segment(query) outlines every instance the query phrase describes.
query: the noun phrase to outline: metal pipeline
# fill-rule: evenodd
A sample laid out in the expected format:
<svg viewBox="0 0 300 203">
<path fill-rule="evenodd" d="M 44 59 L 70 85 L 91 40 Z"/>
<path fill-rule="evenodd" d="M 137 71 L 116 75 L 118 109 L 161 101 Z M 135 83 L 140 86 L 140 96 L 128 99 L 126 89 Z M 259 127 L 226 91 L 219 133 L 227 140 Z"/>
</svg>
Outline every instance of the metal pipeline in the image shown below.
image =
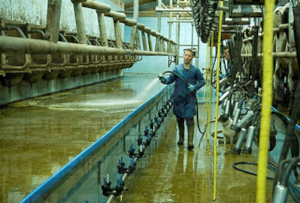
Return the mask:
<svg viewBox="0 0 300 203">
<path fill-rule="evenodd" d="M 171 53 L 163 52 L 146 51 L 136 50 L 127 50 L 115 48 L 94 46 L 82 44 L 69 43 L 59 42 L 55 43 L 48 41 L 44 40 L 32 39 L 27 39 L 14 37 L 0 36 L 0 45 L 1 43 L 0 50 L 2 52 L 9 52 L 11 51 L 16 52 L 20 52 L 24 54 L 82 54 L 89 54 L 93 55 L 97 54 L 118 55 L 145 55 L 152 56 L 156 55 L 167 56 Z"/>
</svg>

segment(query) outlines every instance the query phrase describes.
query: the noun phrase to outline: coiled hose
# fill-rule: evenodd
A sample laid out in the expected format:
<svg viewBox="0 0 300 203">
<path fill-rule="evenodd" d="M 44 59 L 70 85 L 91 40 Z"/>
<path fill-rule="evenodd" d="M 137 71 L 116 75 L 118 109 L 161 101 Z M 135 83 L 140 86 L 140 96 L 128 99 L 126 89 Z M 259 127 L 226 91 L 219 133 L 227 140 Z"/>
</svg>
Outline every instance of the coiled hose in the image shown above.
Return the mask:
<svg viewBox="0 0 300 203">
<path fill-rule="evenodd" d="M 197 122 L 197 127 L 199 131 L 202 135 L 200 139 L 200 143 L 206 131 L 206 129 L 207 125 L 204 126 L 204 131 L 202 132 L 200 128 L 199 122 L 198 109 L 198 103 L 196 95 L 196 91 L 193 91 L 193 95 L 195 96 L 196 102 L 196 112 L 197 120 L 196 118 Z M 166 71 L 161 74 L 162 75 L 163 75 L 167 73 L 170 73 L 175 75 L 184 82 L 187 86 L 187 87 L 191 85 L 183 78 L 177 73 L 173 71 Z"/>
</svg>

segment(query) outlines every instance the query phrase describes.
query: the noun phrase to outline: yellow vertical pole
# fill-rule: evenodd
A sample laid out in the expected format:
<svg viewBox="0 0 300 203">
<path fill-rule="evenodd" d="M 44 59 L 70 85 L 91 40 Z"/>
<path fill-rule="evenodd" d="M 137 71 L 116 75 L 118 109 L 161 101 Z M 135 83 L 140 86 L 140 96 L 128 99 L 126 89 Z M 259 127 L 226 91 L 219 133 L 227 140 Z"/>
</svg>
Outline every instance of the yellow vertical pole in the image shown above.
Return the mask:
<svg viewBox="0 0 300 203">
<path fill-rule="evenodd" d="M 216 117 L 215 124 L 214 143 L 214 191 L 213 198 L 214 202 L 216 200 L 217 182 L 217 138 L 218 124 L 218 120 L 219 96 L 219 81 L 220 59 L 220 54 L 221 36 L 223 13 L 223 12 L 224 11 L 220 10 L 219 22 L 218 35 L 217 58 L 217 62 L 218 60 L 217 66 L 216 85 L 217 89 L 216 90 Z M 223 1 L 220 1 L 220 6 L 223 6 Z"/>
<path fill-rule="evenodd" d="M 207 122 L 206 139 L 207 141 L 206 150 L 209 154 L 210 150 L 209 139 L 210 127 L 210 123 L 211 105 L 211 67 L 210 58 L 211 58 L 209 46 L 210 42 L 210 39 L 209 39 L 207 47 L 207 53 L 206 62 L 207 66 L 206 66 L 208 70 L 207 73 L 207 77 L 208 79 L 206 80 L 208 85 L 209 85 L 209 94 L 208 98 L 209 98 L 207 102 L 208 103 L 207 118 Z"/>
<path fill-rule="evenodd" d="M 266 187 L 267 167 L 268 149 L 269 145 L 270 127 L 271 108 L 272 102 L 272 88 L 273 66 L 273 56 L 272 54 L 273 50 L 271 49 L 272 45 L 273 35 L 273 11 L 275 3 L 274 0 L 265 1 L 264 31 L 263 38 L 263 85 L 262 89 L 263 91 L 262 98 L 261 121 L 261 126 L 260 130 L 259 145 L 258 168 L 257 184 L 256 203 L 266 203 Z"/>
</svg>

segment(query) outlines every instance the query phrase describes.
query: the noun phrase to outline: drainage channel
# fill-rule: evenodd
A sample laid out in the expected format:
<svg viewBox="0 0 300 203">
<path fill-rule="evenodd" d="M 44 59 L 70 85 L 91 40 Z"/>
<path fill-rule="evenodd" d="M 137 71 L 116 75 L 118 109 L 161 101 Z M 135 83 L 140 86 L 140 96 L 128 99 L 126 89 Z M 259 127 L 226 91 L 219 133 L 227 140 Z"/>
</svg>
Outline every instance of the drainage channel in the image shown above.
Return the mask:
<svg viewBox="0 0 300 203">
<path fill-rule="evenodd" d="M 144 158 L 154 150 L 153 145 L 160 137 L 160 131 L 163 131 L 164 126 L 168 119 L 167 115 L 170 111 L 172 107 L 171 95 L 175 86 L 169 85 L 162 90 L 127 116 L 103 136 L 83 151 L 28 195 L 21 201 L 22 203 L 35 202 L 110 202 L 118 196 L 122 195 L 123 191 L 128 189 L 125 184 L 126 178 L 133 173 L 138 162 Z"/>
</svg>

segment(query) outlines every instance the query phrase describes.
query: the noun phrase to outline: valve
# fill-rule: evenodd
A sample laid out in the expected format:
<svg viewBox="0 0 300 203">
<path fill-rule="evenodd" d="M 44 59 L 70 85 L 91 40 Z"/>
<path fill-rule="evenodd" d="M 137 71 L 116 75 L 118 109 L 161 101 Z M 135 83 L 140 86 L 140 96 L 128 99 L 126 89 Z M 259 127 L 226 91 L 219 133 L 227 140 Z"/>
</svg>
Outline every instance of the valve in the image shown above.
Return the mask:
<svg viewBox="0 0 300 203">
<path fill-rule="evenodd" d="M 104 178 L 104 184 L 100 187 L 102 187 L 103 194 L 104 196 L 108 196 L 110 191 L 111 191 L 110 185 L 111 187 L 111 183 L 109 180 L 108 182 L 106 178 Z"/>
<path fill-rule="evenodd" d="M 135 148 L 134 150 L 133 146 L 133 142 L 130 146 L 130 148 L 128 152 L 130 158 L 131 157 L 134 155 Z"/>
<path fill-rule="evenodd" d="M 107 184 L 105 177 L 104 180 L 104 184 L 102 186 L 103 195 L 105 196 L 114 195 L 115 197 L 121 195 L 123 190 L 128 190 L 125 186 L 125 184 L 123 180 L 123 174 L 121 174 L 117 181 L 117 186 L 113 188 L 110 188 L 110 183 L 108 186 L 108 182 Z"/>
<path fill-rule="evenodd" d="M 142 143 L 142 137 L 140 133 L 138 136 L 137 142 L 139 147 Z"/>
<path fill-rule="evenodd" d="M 145 146 L 149 146 L 151 142 L 151 137 L 149 133 L 147 136 L 147 138 L 145 144 Z"/>
<path fill-rule="evenodd" d="M 144 135 L 147 136 L 149 131 L 148 128 L 148 126 L 145 126 Z"/>
<path fill-rule="evenodd" d="M 156 125 L 156 130 L 158 130 L 160 128 L 161 124 L 161 119 L 158 119 Z"/>
<path fill-rule="evenodd" d="M 156 126 L 154 124 L 152 119 L 151 118 L 150 126 L 151 132 L 150 133 L 151 137 L 154 137 L 156 134 L 156 127 L 155 129 Z"/>
<path fill-rule="evenodd" d="M 128 175 L 132 174 L 135 170 L 136 166 L 136 164 L 134 160 L 135 157 L 133 155 L 132 158 L 130 160 L 130 164 L 127 169 L 126 167 L 125 169 L 125 163 L 123 161 L 122 156 L 120 160 L 119 158 L 119 164 L 117 165 L 118 171 L 119 174 L 123 174 L 127 173 Z"/>
<path fill-rule="evenodd" d="M 125 173 L 127 169 L 124 167 L 125 165 L 124 161 L 123 163 L 123 158 L 122 156 L 119 160 L 119 164 L 117 166 L 119 175 L 120 174 L 124 174 Z"/>
</svg>

